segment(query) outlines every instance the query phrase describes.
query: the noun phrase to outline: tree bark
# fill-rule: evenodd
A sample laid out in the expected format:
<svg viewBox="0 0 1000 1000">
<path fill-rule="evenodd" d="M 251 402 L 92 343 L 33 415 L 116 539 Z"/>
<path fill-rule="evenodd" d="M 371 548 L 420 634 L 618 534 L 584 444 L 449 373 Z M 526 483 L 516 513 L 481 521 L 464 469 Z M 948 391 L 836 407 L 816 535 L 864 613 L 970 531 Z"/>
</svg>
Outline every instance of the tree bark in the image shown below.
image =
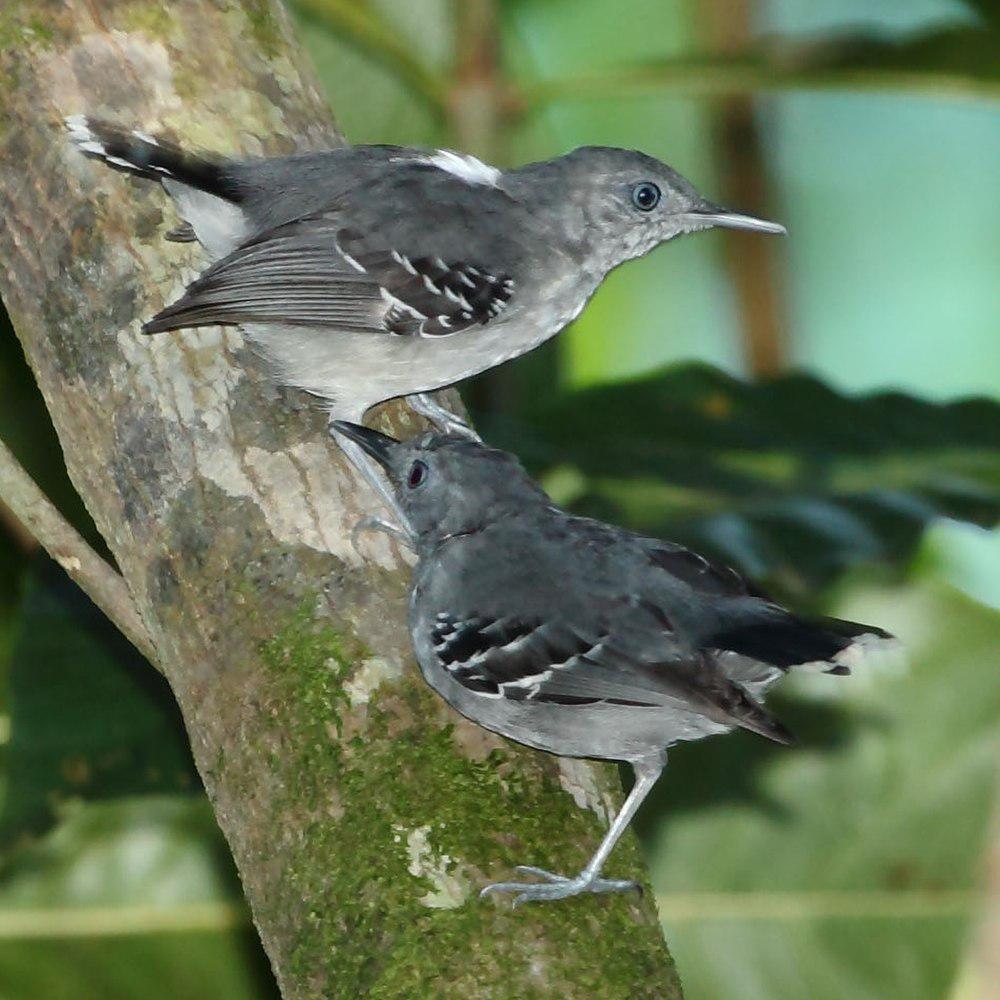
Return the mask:
<svg viewBox="0 0 1000 1000">
<path fill-rule="evenodd" d="M 197 247 L 163 242 L 175 217 L 162 190 L 83 159 L 66 141 L 61 118 L 84 110 L 225 152 L 274 153 L 341 142 L 282 8 L 269 0 L 3 0 L 0 35 L 0 291 L 59 433 L 69 472 L 116 560 L 182 710 L 199 770 L 237 865 L 261 937 L 285 997 L 679 997 L 680 991 L 650 896 L 594 897 L 511 910 L 509 899 L 478 900 L 477 889 L 524 862 L 574 872 L 585 862 L 621 798 L 615 769 L 538 754 L 489 735 L 456 716 L 425 687 L 413 664 L 404 619 L 409 566 L 383 535 L 366 536 L 362 559 L 349 543 L 349 529 L 374 503 L 327 438 L 323 415 L 306 399 L 275 389 L 235 329 L 208 329 L 144 338 L 139 323 L 176 294 L 203 260 Z M 634 842 L 627 837 L 609 866 L 614 876 L 644 877 Z M 407 435 L 419 426 L 404 405 L 385 407 L 383 427 Z"/>
</svg>

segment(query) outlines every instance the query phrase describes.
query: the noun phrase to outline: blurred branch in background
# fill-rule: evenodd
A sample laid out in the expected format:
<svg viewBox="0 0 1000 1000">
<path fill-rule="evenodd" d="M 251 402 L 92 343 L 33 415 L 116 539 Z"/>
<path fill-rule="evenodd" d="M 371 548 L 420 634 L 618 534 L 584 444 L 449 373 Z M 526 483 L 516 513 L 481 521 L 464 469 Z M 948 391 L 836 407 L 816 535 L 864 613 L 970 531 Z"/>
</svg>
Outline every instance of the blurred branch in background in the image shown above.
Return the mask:
<svg viewBox="0 0 1000 1000">
<path fill-rule="evenodd" d="M 940 27 L 899 38 L 876 32 L 853 31 L 807 39 L 780 37 L 751 39 L 741 26 L 747 22 L 746 0 L 742 0 L 735 13 L 728 4 L 706 4 L 710 18 L 732 19 L 735 33 L 716 35 L 716 48 L 711 52 L 641 63 L 570 77 L 504 83 L 504 108 L 512 118 L 535 112 L 556 101 L 619 98 L 649 94 L 703 96 L 795 90 L 899 90 L 933 97 L 1000 98 L 1000 27 L 989 3 L 978 4 L 983 23 Z M 369 55 L 408 83 L 438 116 L 447 115 L 449 90 L 454 82 L 422 62 L 371 3 L 351 0 L 293 0 L 293 5 L 305 21 L 319 24 Z M 477 47 L 459 28 L 495 17 L 494 0 L 455 0 L 456 46 L 476 58 Z"/>
<path fill-rule="evenodd" d="M 737 93 L 768 93 L 796 90 L 899 91 L 933 97 L 997 99 L 1000 95 L 1000 63 L 996 56 L 1000 42 L 1000 30 L 993 23 L 979 27 L 953 27 L 923 32 L 901 40 L 877 35 L 852 32 L 803 41 L 774 37 L 757 40 L 739 54 L 706 53 L 642 63 L 570 78 L 533 81 L 523 86 L 521 96 L 525 112 L 536 111 L 555 101 L 648 95 L 713 96 Z"/>
<path fill-rule="evenodd" d="M 447 115 L 450 133 L 454 136 L 457 147 L 488 160 L 495 160 L 503 156 L 504 101 L 509 82 L 504 78 L 501 62 L 501 40 L 495 0 L 452 0 L 454 47 L 452 78 L 447 104 Z"/>
<path fill-rule="evenodd" d="M 741 325 L 747 372 L 756 377 L 777 375 L 785 366 L 785 317 L 779 289 L 779 244 L 775 241 L 758 241 L 751 252 L 746 252 L 746 234 L 725 233 L 726 256 L 738 298 L 738 321 Z M 767 173 L 752 95 L 732 94 L 719 101 L 712 110 L 716 135 L 717 164 L 720 171 L 723 203 L 763 218 L 771 217 L 773 208 L 768 190 Z M 694 7 L 700 12 L 705 33 L 717 51 L 732 56 L 750 46 L 756 5 L 754 0 L 731 0 L 726 5 L 700 4 Z"/>
</svg>

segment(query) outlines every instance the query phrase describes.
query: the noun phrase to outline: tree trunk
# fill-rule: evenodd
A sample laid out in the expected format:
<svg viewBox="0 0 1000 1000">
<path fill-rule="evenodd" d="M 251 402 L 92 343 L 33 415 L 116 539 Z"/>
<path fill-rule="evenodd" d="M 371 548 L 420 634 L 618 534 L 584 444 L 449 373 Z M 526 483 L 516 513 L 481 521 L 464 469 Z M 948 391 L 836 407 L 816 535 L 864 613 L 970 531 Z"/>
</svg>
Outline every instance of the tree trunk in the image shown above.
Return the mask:
<svg viewBox="0 0 1000 1000">
<path fill-rule="evenodd" d="M 180 291 L 203 259 L 197 247 L 163 241 L 175 215 L 158 186 L 129 179 L 81 157 L 66 141 L 62 116 L 85 111 L 225 152 L 274 153 L 341 142 L 282 8 L 268 0 L 3 0 L 0 27 L 0 291 L 59 432 L 69 472 L 118 563 L 182 710 L 203 782 L 235 858 L 256 924 L 285 997 L 679 997 L 679 988 L 650 896 L 594 897 L 512 910 L 509 899 L 478 900 L 477 889 L 523 862 L 576 872 L 594 847 L 620 797 L 615 769 L 554 758 L 510 744 L 464 722 L 425 687 L 414 667 L 403 621 L 409 567 L 383 535 L 366 536 L 363 559 L 350 547 L 349 529 L 374 503 L 327 438 L 324 418 L 306 398 L 276 390 L 235 330 L 214 328 L 144 338 L 139 324 Z M 643 878 L 635 843 L 628 837 L 612 858 L 611 875 Z M 407 435 L 418 428 L 405 406 L 385 407 L 385 427 Z"/>
</svg>

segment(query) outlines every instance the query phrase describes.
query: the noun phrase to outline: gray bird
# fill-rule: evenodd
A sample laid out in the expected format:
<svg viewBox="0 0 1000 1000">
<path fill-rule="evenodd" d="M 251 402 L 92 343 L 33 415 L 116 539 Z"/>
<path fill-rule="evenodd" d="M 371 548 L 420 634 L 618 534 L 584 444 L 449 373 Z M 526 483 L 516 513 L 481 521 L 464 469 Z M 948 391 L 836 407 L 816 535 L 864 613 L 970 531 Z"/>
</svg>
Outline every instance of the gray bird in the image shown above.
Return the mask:
<svg viewBox="0 0 1000 1000">
<path fill-rule="evenodd" d="M 147 333 L 214 324 L 239 324 L 280 381 L 322 398 L 332 418 L 360 422 L 369 407 L 396 396 L 410 396 L 413 407 L 444 431 L 472 433 L 428 394 L 526 353 L 573 321 L 610 270 L 683 233 L 720 227 L 784 233 L 783 226 L 734 212 L 707 201 L 676 170 L 640 152 L 589 146 L 554 159 L 503 171 L 461 153 L 365 144 L 295 156 L 241 161 L 194 156 L 159 138 L 76 114 L 65 121 L 79 150 L 120 170 L 161 182 L 187 223 L 167 238 L 200 242 L 215 262 L 179 298 L 144 325 Z M 391 494 L 360 451 L 348 441 L 348 452 L 390 505 Z"/>
<path fill-rule="evenodd" d="M 602 865 L 665 766 L 667 748 L 676 743 L 743 728 L 785 745 L 792 741 L 788 732 L 761 704 L 766 687 L 790 670 L 807 668 L 842 675 L 867 646 L 892 639 L 881 629 L 831 618 L 809 623 L 767 599 L 736 571 L 713 563 L 682 546 L 571 515 L 554 505 L 511 455 L 464 438 L 431 434 L 403 443 L 354 423 L 336 422 L 334 431 L 354 442 L 383 467 L 413 531 L 418 559 L 410 597 L 409 626 L 423 677 L 453 708 L 479 725 L 521 743 L 560 755 L 630 762 L 635 772 L 635 784 L 587 867 L 571 878 L 533 867 L 518 868 L 542 881 L 498 883 L 483 892 L 515 892 L 516 902 L 627 890 L 635 884 L 601 877 Z"/>
</svg>

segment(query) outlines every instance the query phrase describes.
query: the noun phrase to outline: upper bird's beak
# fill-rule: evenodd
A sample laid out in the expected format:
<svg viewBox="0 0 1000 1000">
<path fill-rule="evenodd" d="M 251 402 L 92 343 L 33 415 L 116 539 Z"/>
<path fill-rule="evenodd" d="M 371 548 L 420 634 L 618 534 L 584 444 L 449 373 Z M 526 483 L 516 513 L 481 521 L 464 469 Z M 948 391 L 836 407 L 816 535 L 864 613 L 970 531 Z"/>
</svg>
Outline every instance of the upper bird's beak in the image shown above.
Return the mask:
<svg viewBox="0 0 1000 1000">
<path fill-rule="evenodd" d="M 706 201 L 699 207 L 681 216 L 693 222 L 704 223 L 717 227 L 752 231 L 783 235 L 787 234 L 786 228 L 780 224 L 759 218 L 735 212 L 718 205 Z"/>
<path fill-rule="evenodd" d="M 391 465 L 393 452 L 399 444 L 397 440 L 380 432 L 352 422 L 339 420 L 333 421 L 332 426 L 337 433 L 356 443 L 363 451 L 388 471 Z"/>
</svg>

